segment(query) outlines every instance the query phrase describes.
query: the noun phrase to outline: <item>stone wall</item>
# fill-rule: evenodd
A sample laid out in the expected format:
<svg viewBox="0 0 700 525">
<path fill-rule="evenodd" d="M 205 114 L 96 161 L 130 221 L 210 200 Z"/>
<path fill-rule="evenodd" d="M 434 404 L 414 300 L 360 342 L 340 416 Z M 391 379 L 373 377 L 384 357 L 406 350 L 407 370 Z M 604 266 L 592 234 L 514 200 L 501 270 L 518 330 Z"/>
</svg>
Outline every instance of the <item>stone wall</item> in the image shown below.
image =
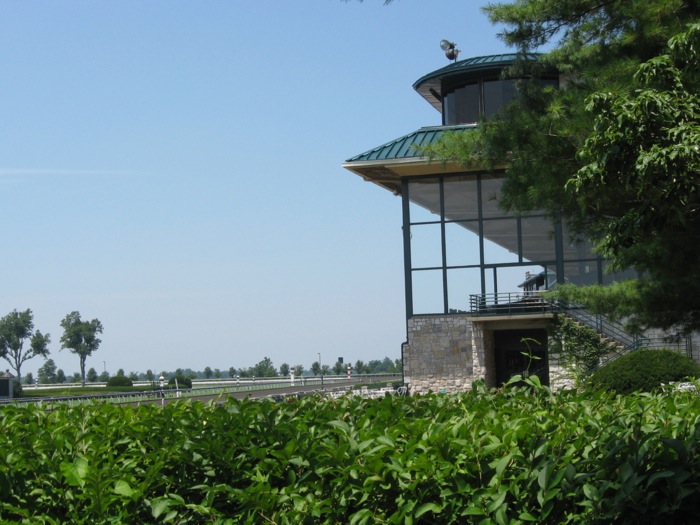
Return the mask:
<svg viewBox="0 0 700 525">
<path fill-rule="evenodd" d="M 482 319 L 476 319 L 466 315 L 451 314 L 449 315 L 435 315 L 415 316 L 408 320 L 408 341 L 403 346 L 404 379 L 412 394 L 422 394 L 430 392 L 458 392 L 470 389 L 473 381 L 482 379 L 488 387 L 496 387 L 496 359 L 494 345 L 494 330 L 513 330 L 545 327 L 551 319 L 541 317 L 527 319 L 521 316 L 515 319 L 501 318 L 486 322 Z M 560 365 L 558 355 L 550 356 L 550 380 L 554 388 L 571 387 L 571 382 L 564 367 Z"/>
<path fill-rule="evenodd" d="M 408 320 L 408 343 L 404 345 L 403 363 L 405 380 L 411 394 L 422 394 L 430 392 L 457 392 L 469 389 L 474 378 L 483 376 L 485 361 L 483 348 L 475 352 L 475 347 L 482 343 L 483 337 L 466 316 L 450 315 L 448 316 L 415 316 Z"/>
</svg>

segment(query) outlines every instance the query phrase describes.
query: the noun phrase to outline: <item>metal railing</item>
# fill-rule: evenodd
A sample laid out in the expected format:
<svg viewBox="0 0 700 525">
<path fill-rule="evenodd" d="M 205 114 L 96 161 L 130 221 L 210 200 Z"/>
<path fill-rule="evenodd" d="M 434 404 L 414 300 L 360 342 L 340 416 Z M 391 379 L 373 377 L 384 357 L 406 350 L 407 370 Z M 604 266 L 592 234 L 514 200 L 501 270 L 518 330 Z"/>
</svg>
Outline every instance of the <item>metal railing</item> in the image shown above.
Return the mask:
<svg viewBox="0 0 700 525">
<path fill-rule="evenodd" d="M 691 354 L 690 338 L 685 337 L 672 340 L 661 337 L 650 337 L 632 334 L 627 331 L 622 323 L 611 320 L 605 316 L 592 313 L 581 306 L 547 299 L 537 292 L 514 292 L 512 293 L 484 294 L 470 295 L 470 315 L 477 317 L 494 316 L 510 316 L 532 314 L 563 314 L 595 330 L 600 336 L 608 339 L 613 343 L 610 354 L 606 357 L 605 362 L 612 360 L 626 353 L 642 348 L 667 348 Z"/>
<path fill-rule="evenodd" d="M 486 316 L 515 315 L 538 314 L 551 313 L 554 311 L 551 303 L 543 299 L 541 295 L 535 292 L 514 292 L 510 293 L 498 293 L 470 295 L 470 314 L 477 317 Z"/>
</svg>

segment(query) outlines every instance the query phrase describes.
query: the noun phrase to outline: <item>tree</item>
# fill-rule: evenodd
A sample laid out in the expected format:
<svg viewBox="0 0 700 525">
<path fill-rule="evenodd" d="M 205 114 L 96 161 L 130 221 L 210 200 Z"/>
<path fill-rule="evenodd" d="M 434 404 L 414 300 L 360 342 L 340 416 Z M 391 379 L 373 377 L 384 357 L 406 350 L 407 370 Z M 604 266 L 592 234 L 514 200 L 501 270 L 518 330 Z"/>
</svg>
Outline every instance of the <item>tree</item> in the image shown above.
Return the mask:
<svg viewBox="0 0 700 525">
<path fill-rule="evenodd" d="M 303 376 L 304 372 L 304 368 L 303 365 L 298 364 L 293 367 L 294 376 L 299 377 Z"/>
<path fill-rule="evenodd" d="M 60 384 L 65 383 L 67 379 L 65 374 L 63 370 L 62 369 L 58 369 L 56 373 L 56 382 Z"/>
<path fill-rule="evenodd" d="M 87 380 L 88 381 L 92 383 L 97 381 L 99 376 L 95 368 L 91 367 L 88 371 L 86 376 Z"/>
<path fill-rule="evenodd" d="M 123 368 L 119 368 L 117 371 L 116 376 L 125 376 L 125 372 Z"/>
<path fill-rule="evenodd" d="M 589 238 L 614 269 L 640 271 L 641 279 L 609 290 L 626 305 L 626 315 L 635 314 L 638 326 L 676 327 L 685 332 L 700 327 L 697 262 L 700 258 L 698 211 L 698 114 L 697 95 L 700 84 L 698 69 L 698 39 L 696 26 L 687 26 L 700 18 L 700 3 L 680 0 L 623 0 L 592 2 L 588 0 L 516 0 L 487 6 L 485 10 L 493 22 L 508 26 L 501 36 L 523 56 L 545 44 L 556 43 L 556 47 L 536 61 L 520 60 L 508 73 L 517 79 L 521 97 L 498 115 L 481 123 L 474 132 L 449 134 L 436 146 L 425 151 L 431 157 L 485 167 L 507 166 L 500 205 L 510 211 L 544 210 L 552 217 L 562 218 L 573 232 Z M 555 67 L 565 80 L 559 89 L 545 89 L 532 81 L 542 69 Z M 598 302 L 609 306 L 613 303 L 609 298 Z M 592 291 L 600 299 L 606 292 Z"/>
<path fill-rule="evenodd" d="M 101 342 L 97 335 L 103 333 L 103 327 L 101 323 L 97 318 L 90 321 L 82 321 L 79 312 L 74 311 L 69 314 L 61 321 L 61 325 L 64 330 L 61 340 L 62 348 L 66 348 L 73 353 L 79 356 L 80 366 L 80 379 L 84 387 L 85 384 L 85 360 L 97 350 Z"/>
<path fill-rule="evenodd" d="M 216 379 L 220 379 L 222 376 L 220 369 L 216 368 L 214 370 L 214 378 Z"/>
<path fill-rule="evenodd" d="M 98 380 L 101 382 L 106 382 L 110 379 L 110 375 L 108 371 L 104 371 L 99 375 Z M 82 377 L 80 373 L 77 373 L 74 375 L 79 376 L 76 382 L 81 381 L 80 377 Z M 83 382 L 83 387 L 84 385 L 84 380 Z"/>
<path fill-rule="evenodd" d="M 570 299 L 584 300 L 600 310 L 601 300 L 608 294 L 616 294 L 615 315 L 629 318 L 640 328 L 655 326 L 667 329 L 677 327 L 686 332 L 700 329 L 700 230 L 700 103 L 700 24 L 694 24 L 688 31 L 670 39 L 667 53 L 642 64 L 635 75 L 637 89 L 630 93 L 596 93 L 589 100 L 589 110 L 597 116 L 595 130 L 578 153 L 585 165 L 569 180 L 569 185 L 590 218 L 588 228 L 601 253 L 611 260 L 614 269 L 632 268 L 644 274 L 643 278 L 610 290 L 563 290 Z"/>
<path fill-rule="evenodd" d="M 345 365 L 339 361 L 337 361 L 333 366 L 333 371 L 335 375 L 339 375 L 343 373 L 345 369 Z"/>
<path fill-rule="evenodd" d="M 236 368 L 234 367 L 230 367 L 228 371 L 228 374 L 229 378 L 234 378 L 237 374 Z"/>
<path fill-rule="evenodd" d="M 273 377 L 277 376 L 277 371 L 269 357 L 266 357 L 258 363 L 253 367 L 253 375 L 256 377 Z"/>
<path fill-rule="evenodd" d="M 155 376 L 154 375 L 153 371 L 150 369 L 148 369 L 145 374 L 146 378 L 149 382 L 151 382 L 153 381 Z"/>
<path fill-rule="evenodd" d="M 213 374 L 213 370 L 208 366 L 204 368 L 204 375 L 206 379 L 210 379 L 211 378 Z M 175 374 L 178 375 L 183 375 L 181 374 Z"/>
<path fill-rule="evenodd" d="M 41 384 L 52 384 L 57 382 L 56 366 L 55 362 L 51 359 L 47 359 L 42 367 L 39 368 L 38 373 L 38 382 Z"/>
<path fill-rule="evenodd" d="M 369 373 L 369 371 L 366 364 L 365 364 L 363 360 L 358 360 L 355 362 L 354 369 L 356 374 L 364 374 Z"/>
<path fill-rule="evenodd" d="M 320 375 L 321 371 L 321 367 L 318 361 L 314 361 L 311 366 L 311 372 L 312 372 L 314 376 L 316 376 Z"/>
<path fill-rule="evenodd" d="M 131 371 L 128 376 L 132 381 L 132 382 L 140 380 L 139 379 L 139 374 L 135 372 Z"/>
<path fill-rule="evenodd" d="M 280 365 L 279 372 L 280 376 L 285 377 L 289 376 L 290 374 L 290 368 L 289 364 L 285 363 L 284 363 Z"/>
<path fill-rule="evenodd" d="M 50 353 L 48 346 L 50 339 L 49 333 L 44 335 L 39 331 L 34 332 L 33 315 L 31 309 L 20 312 L 14 310 L 0 320 L 0 354 L 11 366 L 17 377 L 21 377 L 21 368 L 24 362 L 37 356 L 47 357 Z M 29 339 L 29 349 L 25 350 L 24 344 Z"/>
<path fill-rule="evenodd" d="M 34 384 L 34 378 L 31 372 L 30 372 L 26 374 L 25 379 L 25 384 L 30 385 Z"/>
</svg>

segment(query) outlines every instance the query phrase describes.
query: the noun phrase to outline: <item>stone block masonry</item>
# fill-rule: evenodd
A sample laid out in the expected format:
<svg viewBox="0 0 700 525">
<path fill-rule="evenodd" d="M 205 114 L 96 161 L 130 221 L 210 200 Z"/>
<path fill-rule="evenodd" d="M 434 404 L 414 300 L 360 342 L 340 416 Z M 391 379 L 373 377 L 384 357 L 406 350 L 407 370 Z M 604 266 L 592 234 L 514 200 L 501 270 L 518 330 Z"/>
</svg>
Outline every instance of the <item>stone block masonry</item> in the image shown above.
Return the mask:
<svg viewBox="0 0 700 525">
<path fill-rule="evenodd" d="M 477 330 L 472 322 L 465 316 L 448 315 L 450 316 L 416 316 L 408 320 L 408 344 L 404 344 L 404 378 L 411 394 L 424 394 L 430 392 L 457 392 L 469 389 L 474 378 L 484 378 L 485 362 L 483 343 L 483 330 Z"/>
</svg>

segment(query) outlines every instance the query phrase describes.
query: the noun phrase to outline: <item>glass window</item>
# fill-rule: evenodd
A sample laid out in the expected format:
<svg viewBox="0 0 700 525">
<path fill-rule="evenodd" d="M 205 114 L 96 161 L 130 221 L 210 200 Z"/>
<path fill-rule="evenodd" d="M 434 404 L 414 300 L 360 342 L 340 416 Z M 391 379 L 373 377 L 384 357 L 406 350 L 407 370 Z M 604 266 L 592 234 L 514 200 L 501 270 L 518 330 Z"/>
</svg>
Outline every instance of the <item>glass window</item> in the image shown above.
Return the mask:
<svg viewBox="0 0 700 525">
<path fill-rule="evenodd" d="M 411 226 L 411 268 L 442 267 L 442 237 L 440 223 L 437 224 L 420 224 Z"/>
<path fill-rule="evenodd" d="M 446 178 L 444 184 L 445 212 L 445 219 L 452 221 L 470 220 L 478 218 L 478 205 L 477 184 L 476 175 L 456 178 Z"/>
<path fill-rule="evenodd" d="M 469 124 L 478 122 L 480 114 L 480 106 L 479 85 L 475 83 L 454 90 L 446 95 L 443 104 L 443 112 L 445 125 Z"/>
<path fill-rule="evenodd" d="M 598 284 L 597 261 L 593 260 L 594 261 L 586 261 L 568 262 L 564 264 L 564 270 L 565 282 L 568 284 L 574 284 L 579 286 L 586 285 Z"/>
<path fill-rule="evenodd" d="M 609 272 L 609 264 L 606 260 L 603 263 L 603 284 L 610 284 L 613 282 L 618 282 L 638 278 L 639 274 L 634 270 L 627 270 L 623 272 L 617 272 L 613 273 Z"/>
<path fill-rule="evenodd" d="M 423 179 L 418 181 L 413 181 L 409 183 L 409 195 L 410 205 L 409 209 L 410 219 L 411 223 L 421 222 L 440 221 L 440 192 L 438 179 Z"/>
<path fill-rule="evenodd" d="M 484 253 L 485 263 L 489 264 L 518 263 L 518 239 L 517 222 L 515 218 L 505 219 L 487 220 L 483 221 L 484 241 Z"/>
<path fill-rule="evenodd" d="M 494 81 L 486 81 L 483 83 L 484 99 L 484 116 L 488 118 L 495 114 L 508 103 L 517 97 L 517 91 L 515 87 L 515 81 L 511 80 L 496 80 Z"/>
<path fill-rule="evenodd" d="M 503 178 L 484 174 L 482 177 L 481 187 L 482 195 L 482 214 L 485 219 L 490 218 L 507 216 L 508 214 L 499 207 L 500 193 L 503 182 Z"/>
<path fill-rule="evenodd" d="M 543 217 L 532 217 L 528 216 L 521 219 L 523 258 L 532 261 L 543 261 L 554 260 L 556 255 L 555 250 L 554 227 L 551 221 Z"/>
<path fill-rule="evenodd" d="M 591 244 L 581 236 L 574 234 L 564 225 L 563 230 L 563 242 L 564 260 L 590 259 L 596 257 L 593 252 Z"/>
<path fill-rule="evenodd" d="M 412 271 L 413 314 L 429 314 L 444 313 L 444 304 L 442 270 L 425 270 L 421 271 Z"/>
<path fill-rule="evenodd" d="M 465 312 L 469 311 L 469 296 L 473 294 L 479 294 L 481 286 L 480 282 L 480 272 L 479 268 L 470 268 L 468 269 L 451 269 L 447 271 L 448 295 L 448 308 L 451 313 Z"/>
<path fill-rule="evenodd" d="M 459 266 L 476 265 L 480 264 L 478 232 L 478 221 L 469 221 L 471 222 L 445 223 L 446 253 L 446 260 L 447 266 Z"/>
</svg>

